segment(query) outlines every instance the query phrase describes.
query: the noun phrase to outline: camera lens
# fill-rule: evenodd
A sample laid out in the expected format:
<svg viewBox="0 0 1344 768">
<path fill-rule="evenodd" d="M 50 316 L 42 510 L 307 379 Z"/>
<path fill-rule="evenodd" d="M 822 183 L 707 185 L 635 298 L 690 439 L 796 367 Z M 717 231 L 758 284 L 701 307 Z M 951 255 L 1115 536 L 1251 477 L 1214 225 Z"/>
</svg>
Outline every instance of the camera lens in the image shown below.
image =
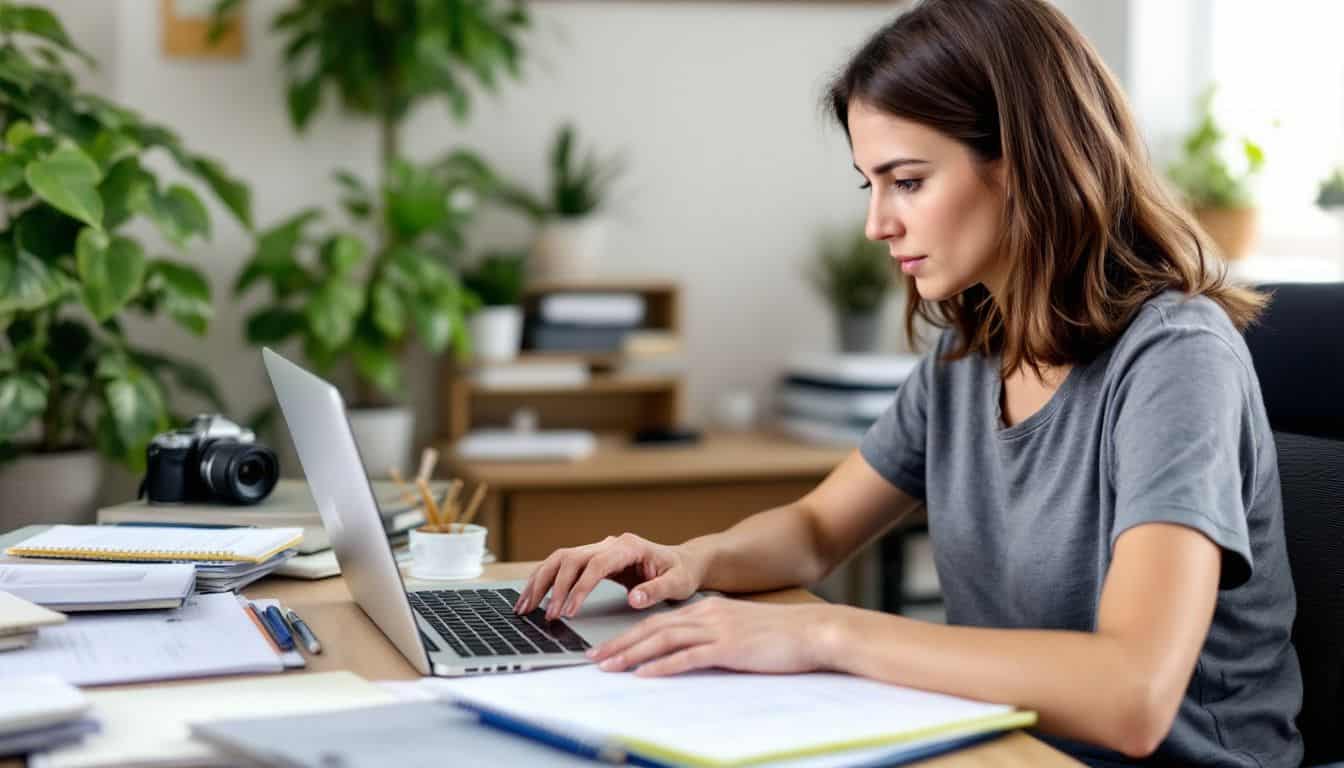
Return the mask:
<svg viewBox="0 0 1344 768">
<path fill-rule="evenodd" d="M 214 497 L 227 502 L 238 504 L 254 504 L 265 498 L 274 487 L 278 478 L 278 459 L 272 450 L 259 444 L 227 441 L 211 442 L 202 450 L 200 468 L 202 481 Z"/>
</svg>

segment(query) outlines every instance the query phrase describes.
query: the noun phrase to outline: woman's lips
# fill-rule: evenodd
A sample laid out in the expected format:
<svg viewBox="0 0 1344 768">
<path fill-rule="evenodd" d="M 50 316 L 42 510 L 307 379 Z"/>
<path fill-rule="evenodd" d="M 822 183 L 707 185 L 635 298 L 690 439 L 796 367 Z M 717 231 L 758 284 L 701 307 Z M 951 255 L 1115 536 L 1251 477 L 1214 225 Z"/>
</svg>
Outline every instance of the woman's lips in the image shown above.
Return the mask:
<svg viewBox="0 0 1344 768">
<path fill-rule="evenodd" d="M 902 272 L 906 274 L 911 274 L 917 271 L 926 260 L 926 256 L 902 256 L 897 258 L 900 264 Z"/>
</svg>

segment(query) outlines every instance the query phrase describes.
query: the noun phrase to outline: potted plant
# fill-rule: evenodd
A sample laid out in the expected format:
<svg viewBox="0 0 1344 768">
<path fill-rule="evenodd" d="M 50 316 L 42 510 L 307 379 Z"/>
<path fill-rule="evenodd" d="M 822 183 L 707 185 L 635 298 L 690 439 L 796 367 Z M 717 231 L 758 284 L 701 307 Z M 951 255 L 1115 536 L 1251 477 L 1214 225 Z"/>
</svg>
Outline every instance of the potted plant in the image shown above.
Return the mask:
<svg viewBox="0 0 1344 768">
<path fill-rule="evenodd" d="M 1315 204 L 1324 210 L 1339 213 L 1344 212 L 1344 166 L 1335 168 L 1330 176 L 1321 181 Z"/>
<path fill-rule="evenodd" d="M 1168 175 L 1225 259 L 1238 260 L 1246 255 L 1255 237 L 1256 219 L 1251 183 L 1264 164 L 1264 154 L 1259 145 L 1244 137 L 1238 140 L 1234 151 L 1229 146 L 1229 139 L 1214 117 L 1212 107 L 1214 88 L 1210 86 L 1199 100 L 1200 113 L 1197 125 L 1184 139 L 1180 158 L 1168 168 Z"/>
<path fill-rule="evenodd" d="M 559 129 L 550 152 L 551 179 L 549 197 L 539 198 L 518 187 L 503 189 L 504 200 L 536 219 L 540 226 L 533 250 L 530 271 L 537 278 L 558 280 L 588 277 L 594 273 L 605 249 L 608 223 L 603 215 L 606 197 L 611 184 L 622 172 L 624 164 L 619 158 L 600 159 L 591 151 L 580 160 L 575 145 L 575 128 L 567 123 Z"/>
<path fill-rule="evenodd" d="M 831 307 L 834 314 L 840 350 L 847 354 L 865 354 L 875 352 L 879 346 L 883 307 L 895 284 L 890 257 L 884 243 L 869 240 L 860 227 L 853 231 L 829 233 L 822 236 L 815 262 L 808 271 L 809 279 Z"/>
<path fill-rule="evenodd" d="M 173 257 L 151 257 L 145 244 L 127 230 L 134 220 L 150 221 L 166 241 L 181 249 L 210 234 L 211 220 L 196 191 L 182 183 L 162 184 L 145 162 L 148 153 L 165 154 L 184 172 L 206 186 L 244 226 L 250 227 L 250 192 L 215 161 L 187 148 L 174 133 L 104 98 L 80 90 L 66 62 L 75 56 L 92 66 L 94 61 L 71 41 L 56 15 L 37 7 L 0 3 L 0 119 L 5 127 L 0 152 L 0 329 L 0 498 L 4 499 L 0 531 L 29 522 L 85 522 L 91 520 L 100 479 L 98 452 L 137 472 L 144 470 L 147 444 L 155 434 L 180 422 L 170 405 L 169 386 L 200 396 L 220 410 L 225 409 L 207 371 L 135 344 L 121 322 L 126 315 L 168 316 L 194 334 L 204 335 L 212 313 L 209 283 L 199 270 Z"/>
<path fill-rule="evenodd" d="M 380 181 L 370 185 L 346 170 L 336 174 L 356 226 L 372 228 L 377 234 L 367 239 L 352 231 L 306 232 L 320 214 L 310 210 L 298 213 L 263 233 L 235 288 L 244 294 L 255 285 L 270 284 L 272 301 L 247 319 L 247 336 L 253 343 L 273 343 L 300 337 L 306 358 L 317 368 L 328 371 L 339 363 L 353 369 L 351 423 L 368 466 L 381 472 L 391 465 L 408 471 L 413 431 L 412 411 L 403 405 L 400 356 L 415 337 L 434 354 L 451 347 L 462 357 L 470 350 L 463 315 L 473 305 L 456 276 L 456 262 L 465 248 L 465 227 L 483 199 L 492 198 L 501 186 L 480 157 L 460 149 L 423 163 L 402 157 L 401 126 L 416 106 L 431 100 L 445 100 L 456 120 L 465 121 L 471 109 L 471 80 L 490 92 L 504 76 L 520 76 L 521 35 L 531 21 L 521 0 L 391 0 L 376 3 L 294 0 L 273 17 L 272 28 L 284 38 L 289 117 L 296 130 L 303 131 L 322 106 L 325 94 L 335 94 L 345 112 L 373 117 L 378 127 Z M 217 31 L 238 1 L 224 0 L 214 7 Z"/>
<path fill-rule="evenodd" d="M 481 306 L 470 314 L 471 345 L 476 359 L 485 362 L 506 362 L 515 358 L 520 350 L 523 322 L 522 299 L 526 253 L 513 251 L 488 253 L 473 271 L 464 275 L 464 284 L 480 302 Z"/>
</svg>

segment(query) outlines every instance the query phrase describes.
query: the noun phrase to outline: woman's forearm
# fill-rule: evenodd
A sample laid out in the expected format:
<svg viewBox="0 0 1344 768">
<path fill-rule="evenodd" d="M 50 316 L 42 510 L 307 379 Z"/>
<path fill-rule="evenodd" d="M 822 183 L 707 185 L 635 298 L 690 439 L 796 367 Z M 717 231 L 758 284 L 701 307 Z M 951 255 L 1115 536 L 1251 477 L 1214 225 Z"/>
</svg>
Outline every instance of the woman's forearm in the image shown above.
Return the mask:
<svg viewBox="0 0 1344 768">
<path fill-rule="evenodd" d="M 1154 668 L 1156 656 L 1115 637 L 1097 633 L 1039 630 L 1017 630 L 943 626 L 845 606 L 827 606 L 827 620 L 820 622 L 820 640 L 827 668 L 886 682 L 985 701 L 1009 703 L 1038 713 L 1040 730 L 1066 738 L 1097 744 L 1134 756 L 1148 755 L 1168 733 L 1187 681 Z"/>
<path fill-rule="evenodd" d="M 724 531 L 689 540 L 680 546 L 701 559 L 704 567 L 702 588 L 732 593 L 755 592 L 805 585 L 822 578 L 826 566 L 819 557 L 814 519 L 803 501 L 799 501 L 755 514 Z"/>
</svg>

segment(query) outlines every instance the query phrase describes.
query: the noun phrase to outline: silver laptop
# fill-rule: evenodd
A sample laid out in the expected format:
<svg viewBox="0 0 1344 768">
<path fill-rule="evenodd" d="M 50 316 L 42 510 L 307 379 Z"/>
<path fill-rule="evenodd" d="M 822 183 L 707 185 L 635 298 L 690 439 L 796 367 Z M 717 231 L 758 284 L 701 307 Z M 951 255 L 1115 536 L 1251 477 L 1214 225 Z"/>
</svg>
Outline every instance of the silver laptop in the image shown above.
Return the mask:
<svg viewBox="0 0 1344 768">
<path fill-rule="evenodd" d="M 623 632 L 651 613 L 671 609 L 665 605 L 638 612 L 628 606 L 625 588 L 607 579 L 598 584 L 574 618 L 547 622 L 541 607 L 522 617 L 511 610 L 525 581 L 438 583 L 442 587 L 407 590 L 395 560 L 339 394 L 331 384 L 264 347 L 264 363 L 346 583 L 359 606 L 422 675 L 452 676 L 526 670 L 589 663 L 583 651 Z"/>
</svg>

